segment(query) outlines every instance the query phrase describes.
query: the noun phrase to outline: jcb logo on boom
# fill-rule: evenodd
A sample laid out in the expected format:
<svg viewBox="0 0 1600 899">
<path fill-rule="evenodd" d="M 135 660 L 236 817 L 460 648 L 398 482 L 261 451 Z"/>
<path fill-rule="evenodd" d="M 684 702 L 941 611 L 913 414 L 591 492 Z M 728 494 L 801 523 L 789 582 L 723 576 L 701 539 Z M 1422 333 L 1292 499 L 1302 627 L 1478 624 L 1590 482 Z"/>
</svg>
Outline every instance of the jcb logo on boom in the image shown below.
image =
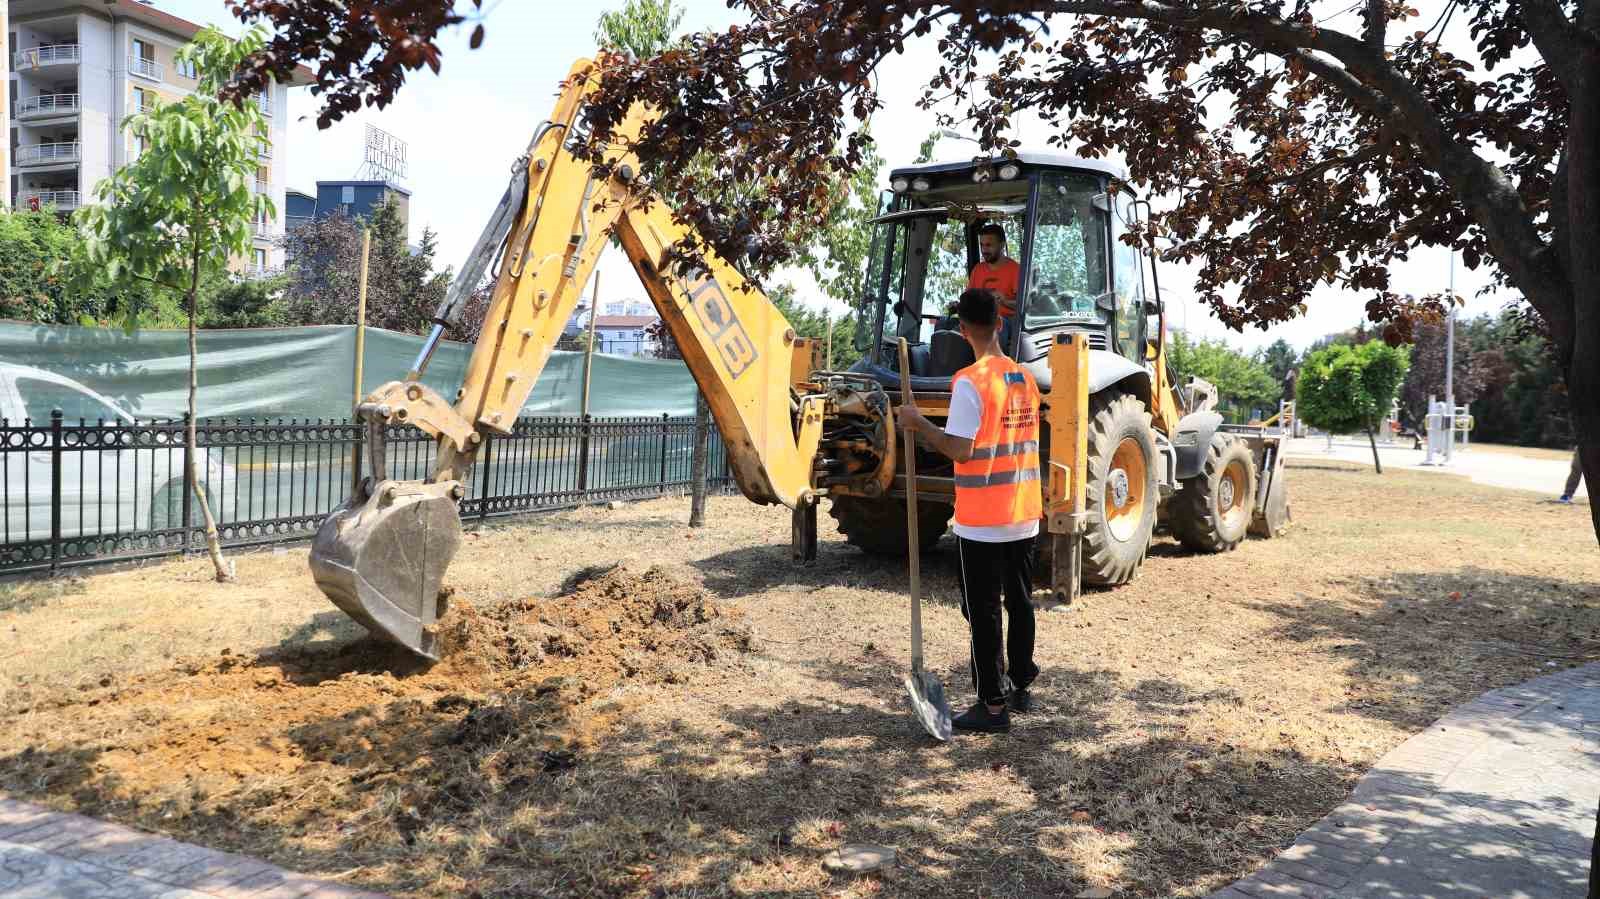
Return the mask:
<svg viewBox="0 0 1600 899">
<path fill-rule="evenodd" d="M 759 359 L 759 354 L 738 319 L 731 304 L 715 279 L 704 275 L 701 281 L 690 290 L 691 304 L 712 342 L 716 347 L 731 377 L 735 379 Z"/>
</svg>

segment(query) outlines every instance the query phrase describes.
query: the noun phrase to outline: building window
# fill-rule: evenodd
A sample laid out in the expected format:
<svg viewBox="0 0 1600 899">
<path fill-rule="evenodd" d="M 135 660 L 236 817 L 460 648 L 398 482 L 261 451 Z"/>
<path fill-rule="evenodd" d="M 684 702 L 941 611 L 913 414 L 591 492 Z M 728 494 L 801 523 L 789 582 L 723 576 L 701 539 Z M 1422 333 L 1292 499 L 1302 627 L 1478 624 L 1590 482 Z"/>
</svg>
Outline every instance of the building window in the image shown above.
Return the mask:
<svg viewBox="0 0 1600 899">
<path fill-rule="evenodd" d="M 161 70 L 155 61 L 155 54 L 153 45 L 149 42 L 135 37 L 132 41 L 132 51 L 129 58 L 129 69 L 133 74 L 156 80 L 161 80 Z"/>
<path fill-rule="evenodd" d="M 345 186 L 341 188 L 341 203 L 349 205 L 355 203 L 355 191 L 353 186 Z"/>
<path fill-rule="evenodd" d="M 252 269 L 255 274 L 261 274 L 265 273 L 267 265 L 267 250 L 260 248 L 255 248 L 252 254 Z"/>
<path fill-rule="evenodd" d="M 139 88 L 134 88 L 134 108 L 136 113 L 148 113 L 153 111 L 156 103 L 156 96 L 154 92 Z"/>
<path fill-rule="evenodd" d="M 178 75 L 192 80 L 197 78 L 197 71 L 193 59 L 180 59 L 175 60 L 175 67 Z"/>
</svg>

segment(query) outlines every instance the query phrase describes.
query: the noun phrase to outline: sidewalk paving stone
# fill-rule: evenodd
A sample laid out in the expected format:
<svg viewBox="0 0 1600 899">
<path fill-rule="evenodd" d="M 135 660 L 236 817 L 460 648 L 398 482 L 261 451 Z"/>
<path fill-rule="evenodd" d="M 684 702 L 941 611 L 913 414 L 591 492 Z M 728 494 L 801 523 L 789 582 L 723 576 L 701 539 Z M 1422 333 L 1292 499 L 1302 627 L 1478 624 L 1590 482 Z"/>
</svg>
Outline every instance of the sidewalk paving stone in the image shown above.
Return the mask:
<svg viewBox="0 0 1600 899">
<path fill-rule="evenodd" d="M 1525 684 L 1494 691 L 1461 706 L 1381 759 L 1341 804 L 1258 871 L 1215 893 L 1208 899 L 1268 899 L 1282 895 L 1321 899 L 1444 899 L 1479 897 L 1498 899 L 1576 899 L 1585 896 L 1600 777 L 1600 663 L 1596 663 L 1539 678 Z"/>
</svg>

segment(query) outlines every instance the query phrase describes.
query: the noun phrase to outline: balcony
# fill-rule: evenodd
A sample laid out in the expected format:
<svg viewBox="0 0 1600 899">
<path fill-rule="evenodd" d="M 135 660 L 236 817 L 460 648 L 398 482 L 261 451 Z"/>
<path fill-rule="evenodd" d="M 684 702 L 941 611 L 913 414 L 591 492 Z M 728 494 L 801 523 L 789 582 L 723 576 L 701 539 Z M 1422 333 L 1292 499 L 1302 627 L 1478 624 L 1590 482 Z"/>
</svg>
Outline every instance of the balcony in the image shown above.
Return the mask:
<svg viewBox="0 0 1600 899">
<path fill-rule="evenodd" d="M 277 235 L 272 231 L 274 222 L 268 221 L 253 221 L 250 226 L 253 239 L 262 241 L 274 239 Z"/>
<path fill-rule="evenodd" d="M 16 149 L 15 163 L 18 167 L 78 162 L 81 154 L 81 145 L 78 141 L 21 145 Z"/>
<path fill-rule="evenodd" d="M 17 204 L 20 208 L 32 209 L 35 201 L 40 209 L 53 207 L 58 211 L 67 211 L 78 208 L 80 201 L 80 193 L 74 190 L 25 189 L 19 193 Z"/>
<path fill-rule="evenodd" d="M 76 114 L 80 108 L 80 95 L 76 93 L 53 93 L 20 99 L 17 105 L 17 120 L 22 121 L 64 115 Z"/>
<path fill-rule="evenodd" d="M 257 179 L 254 183 L 254 190 L 257 194 L 270 195 L 271 189 L 269 182 Z"/>
<path fill-rule="evenodd" d="M 130 55 L 128 63 L 130 73 L 158 82 L 162 80 L 163 74 L 162 67 L 153 60 Z"/>
<path fill-rule="evenodd" d="M 19 50 L 13 56 L 13 70 L 20 71 L 49 65 L 66 64 L 77 64 L 81 59 L 81 47 L 77 44 L 54 44 Z"/>
</svg>

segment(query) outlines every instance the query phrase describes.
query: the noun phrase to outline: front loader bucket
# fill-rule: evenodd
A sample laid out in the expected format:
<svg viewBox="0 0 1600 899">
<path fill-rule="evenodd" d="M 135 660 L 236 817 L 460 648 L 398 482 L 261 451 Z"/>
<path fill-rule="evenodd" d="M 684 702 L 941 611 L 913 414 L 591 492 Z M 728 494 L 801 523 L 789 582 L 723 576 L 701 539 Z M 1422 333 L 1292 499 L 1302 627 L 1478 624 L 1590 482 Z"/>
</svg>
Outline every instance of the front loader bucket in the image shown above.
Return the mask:
<svg viewBox="0 0 1600 899">
<path fill-rule="evenodd" d="M 430 627 L 444 611 L 439 595 L 442 578 L 460 543 L 461 526 L 454 494 L 456 482 L 432 483 L 381 481 L 367 495 L 360 492 L 333 512 L 320 526 L 309 558 L 316 585 L 342 610 L 378 637 L 396 643 L 423 657 L 438 659 Z"/>
</svg>

